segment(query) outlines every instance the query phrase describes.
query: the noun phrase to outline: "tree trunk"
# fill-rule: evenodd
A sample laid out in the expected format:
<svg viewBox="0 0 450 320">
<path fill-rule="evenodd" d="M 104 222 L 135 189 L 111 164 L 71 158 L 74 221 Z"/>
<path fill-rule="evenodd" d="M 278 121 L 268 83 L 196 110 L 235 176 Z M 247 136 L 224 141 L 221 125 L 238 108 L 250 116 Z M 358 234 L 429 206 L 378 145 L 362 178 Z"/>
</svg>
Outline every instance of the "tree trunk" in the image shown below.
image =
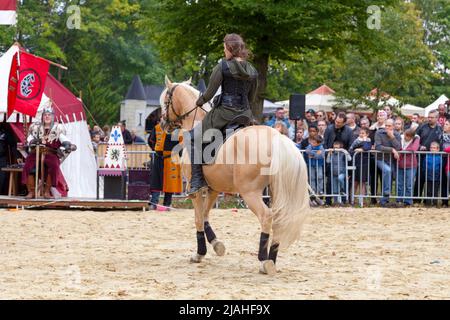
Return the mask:
<svg viewBox="0 0 450 320">
<path fill-rule="evenodd" d="M 265 94 L 267 83 L 267 74 L 268 70 L 269 54 L 263 54 L 261 55 L 255 55 L 254 62 L 256 68 L 258 72 L 258 84 L 257 95 L 255 103 L 251 107 L 253 115 L 258 122 L 262 122 L 263 112 L 263 106 Z"/>
</svg>

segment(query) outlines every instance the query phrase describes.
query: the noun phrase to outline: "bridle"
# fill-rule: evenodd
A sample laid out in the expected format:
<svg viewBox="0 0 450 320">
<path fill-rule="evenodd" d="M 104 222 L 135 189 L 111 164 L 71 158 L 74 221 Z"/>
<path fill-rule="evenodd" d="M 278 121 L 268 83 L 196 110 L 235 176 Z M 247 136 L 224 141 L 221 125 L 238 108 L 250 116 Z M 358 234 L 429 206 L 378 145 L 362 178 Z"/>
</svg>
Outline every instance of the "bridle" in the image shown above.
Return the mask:
<svg viewBox="0 0 450 320">
<path fill-rule="evenodd" d="M 180 129 L 182 125 L 182 121 L 190 114 L 195 111 L 195 115 L 194 116 L 191 130 L 194 126 L 194 122 L 197 110 L 200 108 L 206 113 L 207 111 L 201 106 L 196 105 L 195 107 L 185 113 L 181 115 L 177 114 L 173 106 L 173 96 L 174 92 L 178 85 L 179 84 L 175 84 L 172 88 L 167 90 L 165 102 L 164 101 L 165 114 L 163 118 L 171 132 L 174 129 Z M 170 120 L 169 115 L 170 110 L 172 111 L 176 118 L 175 120 Z"/>
</svg>

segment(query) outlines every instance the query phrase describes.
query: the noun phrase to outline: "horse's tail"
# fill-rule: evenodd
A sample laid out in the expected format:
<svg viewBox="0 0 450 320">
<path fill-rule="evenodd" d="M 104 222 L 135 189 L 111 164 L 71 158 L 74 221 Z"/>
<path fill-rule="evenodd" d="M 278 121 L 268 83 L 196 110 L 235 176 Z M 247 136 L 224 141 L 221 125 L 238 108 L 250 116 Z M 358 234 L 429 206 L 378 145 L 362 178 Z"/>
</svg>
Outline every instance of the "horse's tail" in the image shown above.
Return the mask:
<svg viewBox="0 0 450 320">
<path fill-rule="evenodd" d="M 294 242 L 299 239 L 302 225 L 310 209 L 309 200 L 307 167 L 303 157 L 293 142 L 284 135 L 274 135 L 272 143 L 272 156 L 270 168 L 270 182 L 272 199 L 271 204 L 271 209 L 273 213 L 273 239 L 280 244 L 280 248 L 286 248 Z"/>
</svg>

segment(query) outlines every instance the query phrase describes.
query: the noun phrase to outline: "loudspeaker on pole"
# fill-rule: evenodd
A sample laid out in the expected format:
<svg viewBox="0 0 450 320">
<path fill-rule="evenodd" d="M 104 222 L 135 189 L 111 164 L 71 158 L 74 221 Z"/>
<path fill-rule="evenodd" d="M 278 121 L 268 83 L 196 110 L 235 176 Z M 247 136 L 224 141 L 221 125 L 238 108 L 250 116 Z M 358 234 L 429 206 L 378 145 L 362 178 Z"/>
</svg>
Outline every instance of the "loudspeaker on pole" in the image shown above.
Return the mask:
<svg viewBox="0 0 450 320">
<path fill-rule="evenodd" d="M 292 120 L 296 120 L 303 119 L 305 114 L 305 112 L 306 98 L 304 94 L 292 94 L 290 95 L 289 104 L 289 119 Z"/>
</svg>

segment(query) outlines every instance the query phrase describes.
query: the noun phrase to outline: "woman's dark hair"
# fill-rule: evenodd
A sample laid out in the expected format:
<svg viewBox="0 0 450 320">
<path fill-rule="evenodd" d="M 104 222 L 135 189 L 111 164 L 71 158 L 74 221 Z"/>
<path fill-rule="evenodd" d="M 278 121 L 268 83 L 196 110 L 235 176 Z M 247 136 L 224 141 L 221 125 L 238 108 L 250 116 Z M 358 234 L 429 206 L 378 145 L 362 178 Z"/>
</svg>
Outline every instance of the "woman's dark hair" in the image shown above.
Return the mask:
<svg viewBox="0 0 450 320">
<path fill-rule="evenodd" d="M 234 57 L 238 57 L 243 59 L 247 59 L 251 54 L 251 53 L 246 47 L 246 45 L 243 39 L 240 35 L 233 33 L 229 34 L 227 34 L 224 38 L 224 42 L 227 49 L 233 56 Z"/>
</svg>

